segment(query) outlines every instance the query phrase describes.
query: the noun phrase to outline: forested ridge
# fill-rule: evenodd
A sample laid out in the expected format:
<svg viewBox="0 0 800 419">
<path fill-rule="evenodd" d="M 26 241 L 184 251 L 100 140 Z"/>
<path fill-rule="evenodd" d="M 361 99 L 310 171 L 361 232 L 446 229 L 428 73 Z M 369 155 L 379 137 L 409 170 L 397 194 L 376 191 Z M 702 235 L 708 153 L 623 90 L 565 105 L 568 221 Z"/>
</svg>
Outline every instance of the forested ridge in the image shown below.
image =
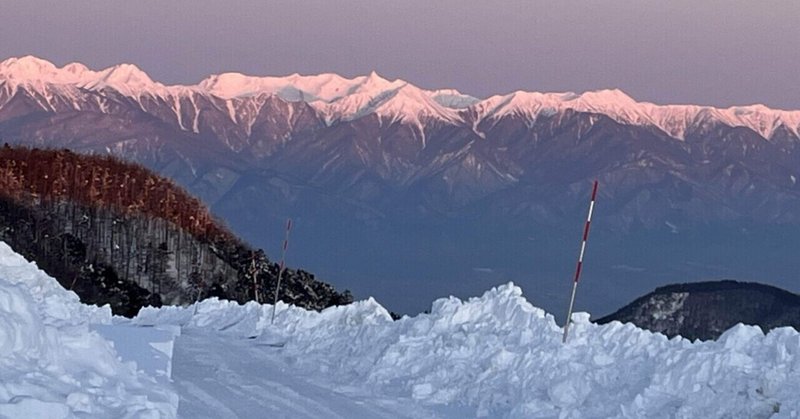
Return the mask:
<svg viewBox="0 0 800 419">
<path fill-rule="evenodd" d="M 169 221 L 199 238 L 225 240 L 235 240 L 234 235 L 213 219 L 204 205 L 170 180 L 157 175 L 139 165 L 128 163 L 107 155 L 80 155 L 67 150 L 47 150 L 5 146 L 0 153 L 0 187 L 6 196 L 31 203 L 66 200 L 71 201 L 80 205 L 111 209 L 122 214 L 144 214 Z"/>
<path fill-rule="evenodd" d="M 800 295 L 766 284 L 727 280 L 674 284 L 661 287 L 637 299 L 609 315 L 596 320 L 599 325 L 615 321 L 634 324 L 641 328 L 673 337 L 679 335 L 691 340 L 699 339 L 703 340 L 716 339 L 732 327 L 740 323 L 759 326 L 765 334 L 776 327 L 793 327 L 800 330 Z"/>
<path fill-rule="evenodd" d="M 116 314 L 133 315 L 142 305 L 180 304 L 211 295 L 243 301 L 251 300 L 258 294 L 262 302 L 274 292 L 279 267 L 260 250 L 256 250 L 241 241 L 210 214 L 205 206 L 170 180 L 156 175 L 141 166 L 125 162 L 110 156 L 80 155 L 67 150 L 47 150 L 5 146 L 0 149 L 0 238 L 40 266 L 88 303 L 110 303 Z M 285 270 L 279 296 L 284 301 L 309 308 L 320 309 L 332 305 L 349 303 L 352 299 L 348 292 L 340 293 L 303 270 Z"/>
</svg>

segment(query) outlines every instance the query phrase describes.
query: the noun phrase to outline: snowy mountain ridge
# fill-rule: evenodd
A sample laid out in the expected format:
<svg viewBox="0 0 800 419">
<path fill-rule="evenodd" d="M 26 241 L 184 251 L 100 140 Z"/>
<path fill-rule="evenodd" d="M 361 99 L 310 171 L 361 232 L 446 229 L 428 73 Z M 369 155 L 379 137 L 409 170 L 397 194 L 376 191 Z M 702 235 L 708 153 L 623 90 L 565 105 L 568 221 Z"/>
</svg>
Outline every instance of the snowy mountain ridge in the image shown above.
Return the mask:
<svg viewBox="0 0 800 419">
<path fill-rule="evenodd" d="M 449 250 L 477 246 L 492 242 L 496 261 L 480 263 L 510 270 L 506 278 L 523 283 L 531 268 L 505 258 L 506 248 L 539 254 L 541 246 L 528 238 L 584 217 L 584 203 L 593 179 L 601 181 L 600 225 L 622 235 L 643 231 L 660 237 L 655 246 L 668 246 L 660 236 L 664 232 L 687 243 L 667 248 L 675 261 L 692 257 L 691 239 L 705 243 L 729 228 L 733 238 L 725 243 L 744 257 L 722 257 L 715 263 L 682 266 L 675 278 L 711 278 L 719 275 L 772 278 L 774 285 L 792 289 L 797 267 L 785 261 L 790 244 L 771 244 L 784 236 L 762 234 L 757 245 L 749 234 L 755 228 L 800 227 L 800 136 L 795 135 L 797 112 L 776 111 L 757 106 L 724 110 L 697 106 L 660 106 L 636 102 L 619 90 L 569 94 L 521 92 L 479 100 L 451 90 L 427 91 L 401 81 L 387 81 L 376 74 L 350 79 L 332 75 L 261 78 L 229 73 L 193 86 L 163 86 L 151 81 L 132 67 L 121 67 L 101 81 L 100 74 L 77 64 L 61 67 L 29 58 L 3 63 L 0 78 L 0 139 L 12 145 L 73 150 L 80 153 L 107 154 L 138 162 L 179 182 L 229 222 L 237 232 L 261 247 L 269 250 L 287 217 L 306 217 L 314 227 L 305 239 L 319 244 L 319 249 L 301 248 L 299 257 L 317 258 L 319 275 L 359 278 L 347 286 L 363 296 L 375 277 L 361 274 L 361 267 L 374 263 L 397 289 L 390 294 L 404 297 L 408 308 L 390 307 L 397 312 L 420 312 L 419 299 L 407 295 L 395 276 L 401 267 L 416 266 L 415 278 L 431 299 L 445 291 L 435 291 L 429 284 L 463 279 L 438 261 L 452 257 Z M 625 295 L 600 295 L 593 310 L 606 313 L 654 287 L 675 267 L 666 257 L 646 261 L 647 267 L 628 282 L 640 285 Z M 326 252 L 344 224 L 352 226 L 351 272 L 340 274 L 341 258 Z M 641 245 L 619 240 L 604 279 L 618 278 L 614 265 L 634 266 L 628 260 L 631 248 Z M 479 229 L 462 239 L 462 219 L 494 229 Z M 358 249 L 382 249 L 394 246 L 381 261 Z M 757 267 L 746 263 L 752 253 L 768 257 L 771 262 Z M 423 227 L 409 236 L 394 233 L 430 223 L 447 234 Z M 375 240 L 374 228 L 392 230 L 392 240 Z M 472 251 L 464 251 L 455 265 L 463 267 L 473 263 Z M 129 80 L 130 91 L 121 91 L 109 86 Z M 428 267 L 415 263 L 422 253 L 430 255 Z M 417 251 L 417 243 L 437 243 L 423 252 Z M 691 235 L 705 225 L 715 234 Z M 554 255 L 570 253 L 565 241 Z M 727 266 L 722 272 L 711 266 Z"/>
<path fill-rule="evenodd" d="M 112 88 L 124 94 L 133 95 L 149 94 L 154 95 L 162 95 L 168 92 L 177 92 L 185 90 L 185 86 L 166 86 L 153 80 L 143 71 L 133 64 L 119 64 L 100 71 L 94 71 L 80 63 L 70 63 L 60 68 L 48 61 L 31 56 L 27 56 L 19 58 L 10 58 L 0 63 L 0 75 L 11 87 L 26 86 L 39 87 L 43 85 L 52 85 L 73 86 L 95 91 L 105 88 Z"/>
<path fill-rule="evenodd" d="M 494 120 L 509 115 L 520 115 L 533 121 L 541 114 L 550 115 L 568 110 L 603 114 L 623 124 L 655 127 L 674 138 L 683 139 L 688 129 L 715 122 L 734 127 L 747 127 L 768 140 L 781 125 L 796 136 L 800 133 L 800 111 L 771 109 L 763 105 L 736 106 L 725 109 L 699 105 L 661 105 L 636 101 L 618 89 L 590 91 L 582 93 L 546 93 L 518 91 L 481 100 L 451 89 L 425 90 L 402 80 L 389 81 L 375 73 L 350 79 L 331 73 L 312 75 L 293 74 L 285 77 L 258 77 L 235 73 L 212 75 L 195 85 L 164 85 L 151 79 L 144 71 L 131 64 L 121 64 L 99 71 L 91 70 L 79 63 L 72 63 L 59 68 L 45 60 L 30 56 L 10 58 L 0 63 L 0 82 L 13 93 L 20 87 L 32 89 L 46 96 L 52 95 L 54 86 L 68 93 L 74 88 L 96 92 L 111 89 L 140 102 L 142 97 L 161 98 L 175 103 L 174 113 L 179 117 L 184 113 L 180 108 L 182 102 L 196 95 L 205 95 L 226 103 L 220 105 L 233 109 L 235 100 L 263 95 L 274 95 L 290 102 L 305 102 L 322 114 L 327 121 L 352 120 L 372 113 L 394 120 L 405 120 L 419 124 L 420 120 L 432 119 L 455 124 L 472 123 L 475 127 L 482 120 Z M 182 123 L 186 130 L 192 129 Z"/>
<path fill-rule="evenodd" d="M 519 91 L 506 95 L 493 96 L 474 105 L 479 119 L 491 118 L 495 119 L 512 114 L 519 114 L 534 120 L 542 113 L 548 115 L 569 110 L 603 114 L 623 124 L 656 127 L 674 138 L 683 139 L 688 129 L 709 122 L 719 122 L 732 127 L 740 126 L 749 128 L 766 138 L 770 138 L 775 130 L 782 125 L 797 136 L 800 128 L 800 111 L 773 110 L 762 105 L 737 106 L 724 109 L 706 106 L 692 105 L 658 105 L 646 102 L 638 102 L 618 89 L 590 91 L 581 94 L 569 93 L 544 93 Z"/>
</svg>

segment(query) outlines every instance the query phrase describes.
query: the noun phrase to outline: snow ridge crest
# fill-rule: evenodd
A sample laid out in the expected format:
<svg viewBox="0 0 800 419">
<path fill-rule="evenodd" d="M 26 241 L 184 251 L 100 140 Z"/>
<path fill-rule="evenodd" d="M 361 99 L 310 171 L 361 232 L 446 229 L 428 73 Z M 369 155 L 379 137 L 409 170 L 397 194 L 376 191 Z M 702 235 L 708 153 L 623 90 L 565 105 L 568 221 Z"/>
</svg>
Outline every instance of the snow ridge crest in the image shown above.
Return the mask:
<svg viewBox="0 0 800 419">
<path fill-rule="evenodd" d="M 333 73 L 314 75 L 293 74 L 281 77 L 260 77 L 231 72 L 210 76 L 195 85 L 186 86 L 178 85 L 167 86 L 152 80 L 144 71 L 131 64 L 121 64 L 99 71 L 91 70 L 79 63 L 71 63 L 60 68 L 48 61 L 30 55 L 0 61 L 0 83 L 14 89 L 23 86 L 41 92 L 53 87 L 80 88 L 95 91 L 111 89 L 137 100 L 144 96 L 159 97 L 175 101 L 194 94 L 203 94 L 227 101 L 262 95 L 273 95 L 292 102 L 305 101 L 322 114 L 329 122 L 356 119 L 369 114 L 376 114 L 394 121 L 401 120 L 419 125 L 430 119 L 456 124 L 464 124 L 469 114 L 474 127 L 481 120 L 492 120 L 508 116 L 519 116 L 534 122 L 540 115 L 550 115 L 568 110 L 603 114 L 622 124 L 656 127 L 673 138 L 683 139 L 691 128 L 711 123 L 721 123 L 734 127 L 747 127 L 768 139 L 781 127 L 800 137 L 800 110 L 775 110 L 760 104 L 722 108 L 693 105 L 661 105 L 645 102 L 638 102 L 619 89 L 610 89 L 582 92 L 545 93 L 518 91 L 481 100 L 452 89 L 426 90 L 402 80 L 388 80 L 375 73 L 350 79 Z"/>
</svg>

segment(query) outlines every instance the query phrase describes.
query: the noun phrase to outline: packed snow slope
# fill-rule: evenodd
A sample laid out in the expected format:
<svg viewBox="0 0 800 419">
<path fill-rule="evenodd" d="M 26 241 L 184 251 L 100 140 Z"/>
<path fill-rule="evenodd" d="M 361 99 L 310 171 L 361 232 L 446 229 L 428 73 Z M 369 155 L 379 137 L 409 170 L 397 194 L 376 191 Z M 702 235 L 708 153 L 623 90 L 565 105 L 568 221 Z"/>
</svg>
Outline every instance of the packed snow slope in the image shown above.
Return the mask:
<svg viewBox="0 0 800 419">
<path fill-rule="evenodd" d="M 765 335 L 756 327 L 737 325 L 715 341 L 693 342 L 680 338 L 671 339 L 617 322 L 602 326 L 591 324 L 586 313 L 576 315 L 568 344 L 561 344 L 561 329 L 550 315 L 530 304 L 516 285 L 506 284 L 467 301 L 451 298 L 434 301 L 431 312 L 393 322 L 387 311 L 372 299 L 315 313 L 279 304 L 274 326 L 270 325 L 271 305 L 239 304 L 211 299 L 187 308 L 144 309 L 133 322 L 140 325 L 181 325 L 195 358 L 200 359 L 204 343 L 209 346 L 208 359 L 225 347 L 218 342 L 227 341 L 232 351 L 219 377 L 245 377 L 249 371 L 279 371 L 287 376 L 316 377 L 316 385 L 377 400 L 408 400 L 406 414 L 437 417 L 586 418 L 691 418 L 704 417 L 791 418 L 800 416 L 800 334 L 792 328 L 780 328 Z M 182 395 L 181 408 L 215 417 L 215 404 Z M 215 393 L 237 398 L 252 387 L 241 389 L 220 389 Z M 232 360 L 248 345 L 252 363 Z M 236 417 L 223 403 L 217 403 L 218 417 Z M 269 388 L 256 389 L 256 393 L 275 396 Z M 204 394 L 194 387 L 194 394 Z"/>
<path fill-rule="evenodd" d="M 481 417 L 537 418 L 741 418 L 794 418 L 800 416 L 800 334 L 792 328 L 778 328 L 765 335 L 758 328 L 739 325 L 724 333 L 717 341 L 693 342 L 680 338 L 672 339 L 616 322 L 597 327 L 584 312 L 576 315 L 568 344 L 561 344 L 561 329 L 548 314 L 526 301 L 520 288 L 509 283 L 464 302 L 455 298 L 435 300 L 430 313 L 392 321 L 388 312 L 373 299 L 315 312 L 279 304 L 274 326 L 270 322 L 272 306 L 249 303 L 245 305 L 211 299 L 189 307 L 146 308 L 131 322 L 111 318 L 110 309 L 81 305 L 77 297 L 0 242 L 0 418 L 168 418 L 178 416 L 189 418 L 283 417 L 302 418 L 448 418 Z M 173 351 L 162 351 L 173 363 L 155 357 L 138 365 L 121 359 L 141 358 L 148 347 L 135 337 L 181 327 L 182 331 Z M 172 386 L 160 375 L 170 372 L 180 396 L 180 406 Z M 170 337 L 157 337 L 158 347 L 171 345 Z"/>
<path fill-rule="evenodd" d="M 76 294 L 64 289 L 54 280 L 15 252 L 6 243 L 0 242 L 0 418 L 45 418 L 50 419 L 79 418 L 171 418 L 176 416 L 178 398 L 168 384 L 137 368 L 135 363 L 123 362 L 112 344 L 93 329 L 100 327 L 113 327 L 111 311 L 108 306 L 98 307 L 81 304 Z"/>
</svg>

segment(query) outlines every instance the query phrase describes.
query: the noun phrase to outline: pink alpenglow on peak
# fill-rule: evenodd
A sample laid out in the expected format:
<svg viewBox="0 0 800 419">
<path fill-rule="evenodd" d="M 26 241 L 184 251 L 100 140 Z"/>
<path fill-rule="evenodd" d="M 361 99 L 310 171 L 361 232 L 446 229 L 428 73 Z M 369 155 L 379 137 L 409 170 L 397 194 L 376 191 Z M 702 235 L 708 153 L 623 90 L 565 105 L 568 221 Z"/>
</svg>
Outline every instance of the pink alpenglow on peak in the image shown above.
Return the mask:
<svg viewBox="0 0 800 419">
<path fill-rule="evenodd" d="M 14 83 L 29 83 L 42 82 L 54 84 L 79 84 L 97 77 L 97 73 L 88 69 L 87 67 L 79 63 L 72 63 L 60 68 L 49 62 L 32 56 L 27 56 L 19 58 L 10 58 L 0 63 L 0 79 Z"/>
<path fill-rule="evenodd" d="M 353 120 L 372 114 L 395 121 L 400 120 L 420 125 L 422 119 L 434 119 L 453 124 L 463 124 L 467 114 L 475 127 L 480 120 L 490 120 L 513 115 L 531 120 L 569 110 L 601 114 L 623 124 L 656 127 L 673 138 L 683 139 L 690 128 L 711 122 L 718 122 L 734 127 L 748 127 L 768 139 L 781 127 L 796 135 L 800 135 L 800 111 L 773 110 L 762 105 L 738 106 L 725 109 L 692 105 L 661 105 L 636 101 L 618 88 L 583 92 L 546 93 L 518 91 L 481 100 L 451 89 L 425 90 L 402 80 L 387 80 L 374 71 L 368 75 L 350 78 L 331 73 L 312 75 L 293 74 L 281 77 L 260 77 L 234 73 L 215 74 L 193 86 L 166 86 L 152 79 L 135 65 L 122 64 L 96 72 L 79 63 L 72 63 L 59 68 L 47 61 L 31 56 L 10 58 L 0 63 L 0 86 L 11 93 L 20 87 L 36 91 L 48 98 L 62 88 L 74 97 L 76 88 L 94 91 L 111 89 L 138 101 L 145 96 L 158 97 L 177 103 L 194 95 L 204 95 L 227 102 L 230 109 L 237 108 L 231 102 L 255 96 L 273 95 L 290 102 L 306 102 L 324 116 L 329 123 L 336 120 Z"/>
</svg>

